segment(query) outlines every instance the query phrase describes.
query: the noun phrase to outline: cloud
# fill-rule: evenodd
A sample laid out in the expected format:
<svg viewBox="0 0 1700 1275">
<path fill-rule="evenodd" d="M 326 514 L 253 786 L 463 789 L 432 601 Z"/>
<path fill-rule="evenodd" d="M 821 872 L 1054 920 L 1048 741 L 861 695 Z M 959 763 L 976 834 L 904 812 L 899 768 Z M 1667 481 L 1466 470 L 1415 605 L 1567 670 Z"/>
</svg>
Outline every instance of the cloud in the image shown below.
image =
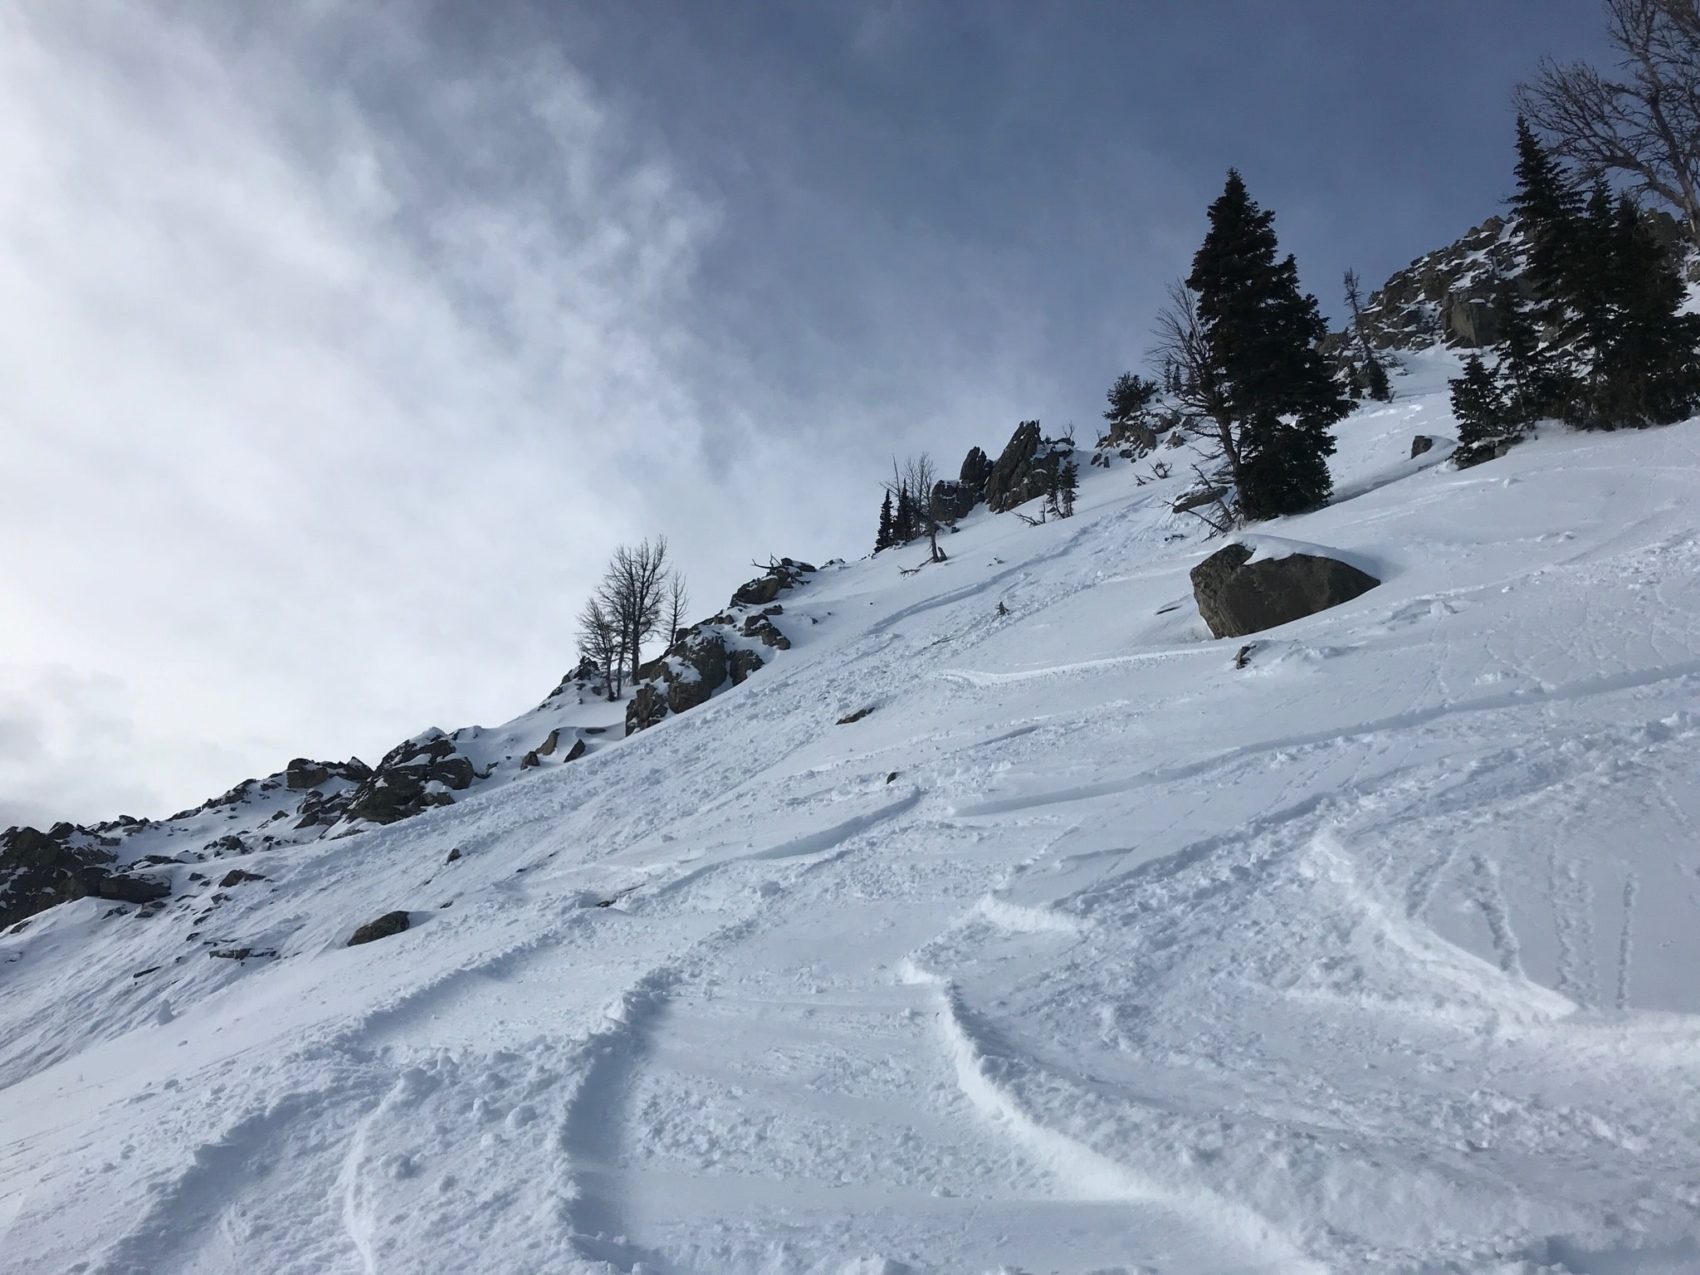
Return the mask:
<svg viewBox="0 0 1700 1275">
<path fill-rule="evenodd" d="M 0 586 L 18 607 L 0 648 L 14 672 L 13 747 L 58 688 L 48 671 L 74 667 L 104 690 L 54 704 L 55 720 L 123 700 L 134 729 L 118 774 L 73 773 L 27 784 L 91 815 L 120 791 L 157 792 L 182 805 L 301 752 L 373 751 L 423 726 L 428 711 L 507 714 L 525 707 L 570 658 L 569 616 L 612 542 L 650 530 L 644 494 L 654 475 L 699 464 L 701 433 L 690 386 L 669 371 L 701 359 L 685 320 L 697 252 L 715 232 L 716 208 L 680 185 L 665 156 L 635 145 L 574 69 L 543 48 L 493 70 L 440 63 L 402 11 L 318 6 L 310 21 L 244 41 L 143 4 L 13 7 L 0 20 L 0 161 L 9 176 L 0 203 L 0 406 L 13 489 L 0 509 Z"/>
</svg>

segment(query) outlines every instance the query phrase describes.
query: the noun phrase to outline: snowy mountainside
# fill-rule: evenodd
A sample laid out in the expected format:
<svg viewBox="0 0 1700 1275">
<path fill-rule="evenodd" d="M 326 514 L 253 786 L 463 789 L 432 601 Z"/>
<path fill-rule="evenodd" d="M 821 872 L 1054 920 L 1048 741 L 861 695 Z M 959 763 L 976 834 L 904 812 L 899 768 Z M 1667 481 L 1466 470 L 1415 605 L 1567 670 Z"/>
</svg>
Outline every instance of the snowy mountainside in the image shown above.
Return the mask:
<svg viewBox="0 0 1700 1275">
<path fill-rule="evenodd" d="M 1248 639 L 1210 640 L 1191 599 L 1188 570 L 1221 543 L 1172 506 L 1191 476 L 1147 480 L 1150 458 L 1085 471 L 1074 518 L 1034 527 L 978 509 L 943 541 L 951 559 L 908 576 L 919 546 L 824 569 L 784 609 L 791 648 L 759 676 L 614 745 L 390 825 L 273 849 L 216 905 L 103 924 L 103 899 L 66 903 L 0 943 L 0 1272 L 583 1272 L 1549 1272 L 1682 1271 L 1700 1268 L 1699 785 L 1691 763 L 1700 722 L 1700 423 L 1634 434 L 1548 434 L 1465 473 L 1444 465 L 1445 445 L 1411 459 L 1411 435 L 1449 436 L 1445 353 L 1411 354 L 1395 400 L 1342 423 L 1333 505 L 1258 529 L 1264 552 L 1320 544 L 1384 581 L 1350 603 Z M 373 944 L 344 947 L 354 926 L 399 908 L 412 927 Z M 274 955 L 209 958 L 206 939 Z"/>
</svg>

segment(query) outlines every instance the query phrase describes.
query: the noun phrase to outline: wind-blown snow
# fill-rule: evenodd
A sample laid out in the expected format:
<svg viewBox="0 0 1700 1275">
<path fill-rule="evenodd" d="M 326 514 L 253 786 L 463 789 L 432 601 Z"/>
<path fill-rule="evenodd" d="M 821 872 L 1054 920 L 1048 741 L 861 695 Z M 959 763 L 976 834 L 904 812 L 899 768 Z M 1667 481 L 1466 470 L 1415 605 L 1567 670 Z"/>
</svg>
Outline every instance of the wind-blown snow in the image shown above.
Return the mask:
<svg viewBox="0 0 1700 1275">
<path fill-rule="evenodd" d="M 1085 473 L 1076 518 L 1035 527 L 979 510 L 945 543 L 951 561 L 902 577 L 919 548 L 821 572 L 781 618 L 795 646 L 743 685 L 637 736 L 391 827 L 241 858 L 265 878 L 137 920 L 83 899 L 0 941 L 0 1271 L 100 1273 L 557 1272 L 1608 1272 L 1700 1270 L 1700 777 L 1700 424 L 1614 436 L 1553 433 L 1464 473 L 1407 454 L 1412 433 L 1450 435 L 1441 357 L 1416 356 L 1397 399 L 1343 424 L 1335 505 L 1257 529 L 1260 553 L 1319 547 L 1373 568 L 1386 582 L 1347 605 L 1247 640 L 1211 641 L 1191 603 L 1187 570 L 1218 544 L 1168 508 L 1180 479 L 1135 486 L 1127 465 Z M 407 933 L 346 949 L 354 927 L 394 908 L 412 913 Z M 278 955 L 210 960 L 201 936 Z"/>
</svg>

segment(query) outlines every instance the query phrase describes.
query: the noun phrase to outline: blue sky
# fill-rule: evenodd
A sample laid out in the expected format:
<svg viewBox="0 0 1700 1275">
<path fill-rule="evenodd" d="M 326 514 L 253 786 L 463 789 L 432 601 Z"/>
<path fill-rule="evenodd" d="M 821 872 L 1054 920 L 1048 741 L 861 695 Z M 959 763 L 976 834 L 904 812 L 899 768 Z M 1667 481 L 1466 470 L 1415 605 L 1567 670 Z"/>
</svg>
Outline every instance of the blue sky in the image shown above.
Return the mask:
<svg viewBox="0 0 1700 1275">
<path fill-rule="evenodd" d="M 1496 211 L 1510 186 L 1512 84 L 1543 56 L 1600 56 L 1601 16 L 1592 0 L 1509 3 L 657 3 L 230 3 L 92 0 L 0 12 L 0 408 L 10 495 L 0 506 L 0 822 L 168 813 L 299 755 L 374 757 L 420 728 L 502 720 L 533 705 L 573 661 L 573 616 L 616 543 L 669 534 L 706 614 L 769 553 L 818 558 L 865 553 L 890 457 L 927 448 L 948 473 L 971 444 L 995 451 L 1024 417 L 1090 433 L 1113 375 L 1139 362 L 1164 285 L 1185 271 L 1227 167 L 1238 166 L 1328 311 L 1349 265 L 1369 284 Z"/>
</svg>

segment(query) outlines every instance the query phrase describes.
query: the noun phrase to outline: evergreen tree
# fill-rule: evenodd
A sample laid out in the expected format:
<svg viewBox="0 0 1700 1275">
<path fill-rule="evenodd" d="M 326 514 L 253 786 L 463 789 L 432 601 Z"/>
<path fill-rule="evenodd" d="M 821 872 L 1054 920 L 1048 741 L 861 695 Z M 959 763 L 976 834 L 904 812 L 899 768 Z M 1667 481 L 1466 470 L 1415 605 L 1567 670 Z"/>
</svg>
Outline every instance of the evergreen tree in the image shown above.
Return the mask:
<svg viewBox="0 0 1700 1275">
<path fill-rule="evenodd" d="M 1059 469 L 1056 486 L 1056 509 L 1061 518 L 1073 517 L 1075 496 L 1078 488 L 1078 468 L 1074 460 L 1070 459 L 1063 463 Z"/>
<path fill-rule="evenodd" d="M 1108 406 L 1102 416 L 1114 428 L 1128 425 L 1139 419 L 1149 408 L 1161 388 L 1156 382 L 1132 373 L 1123 372 L 1116 380 L 1107 393 Z"/>
<path fill-rule="evenodd" d="M 1462 468 L 1491 458 L 1497 446 L 1518 436 L 1521 428 L 1511 420 L 1503 397 L 1494 379 L 1478 355 L 1471 354 L 1466 362 L 1463 376 L 1449 381 L 1453 412 L 1458 422 L 1459 444 L 1453 456 Z"/>
<path fill-rule="evenodd" d="M 1680 313 L 1687 290 L 1667 252 L 1654 234 L 1646 216 L 1627 195 L 1618 202 L 1606 239 L 1609 326 L 1601 343 L 1597 375 L 1591 380 L 1592 400 L 1583 425 L 1613 427 L 1672 423 L 1693 413 L 1700 390 L 1700 318 Z"/>
<path fill-rule="evenodd" d="M 1315 298 L 1300 291 L 1294 258 L 1278 259 L 1272 215 L 1252 201 L 1238 172 L 1230 169 L 1224 192 L 1209 208 L 1210 229 L 1194 260 L 1186 285 L 1198 294 L 1198 310 L 1208 347 L 1208 374 L 1239 434 L 1239 507 L 1248 518 L 1261 519 L 1300 511 L 1324 502 L 1333 489 L 1326 459 L 1336 449 L 1330 427 L 1349 411 L 1349 403 L 1318 350 L 1326 329 Z"/>
<path fill-rule="evenodd" d="M 1391 402 L 1393 395 L 1386 368 L 1380 359 L 1372 356 L 1367 365 L 1364 377 L 1364 385 L 1365 391 L 1371 399 L 1380 402 Z"/>
<path fill-rule="evenodd" d="M 1502 279 L 1496 286 L 1493 304 L 1500 334 L 1497 376 L 1508 418 L 1520 427 L 1526 427 L 1543 417 L 1555 414 L 1561 401 L 1566 395 L 1566 380 L 1554 366 L 1550 353 L 1541 343 L 1529 305 L 1515 281 Z"/>
<path fill-rule="evenodd" d="M 918 531 L 916 511 L 913 500 L 907 486 L 901 486 L 899 490 L 893 522 L 893 544 L 905 544 L 914 538 Z"/>
<path fill-rule="evenodd" d="M 883 499 L 876 538 L 875 554 L 893 545 L 893 512 L 891 494 L 887 489 Z"/>
<path fill-rule="evenodd" d="M 1543 147 L 1521 115 L 1516 121 L 1517 190 L 1510 200 L 1527 253 L 1527 277 L 1542 306 L 1541 320 L 1558 332 L 1567 328 L 1569 320 L 1564 301 L 1571 288 L 1577 225 L 1583 208 L 1580 199 L 1556 158 Z"/>
</svg>

